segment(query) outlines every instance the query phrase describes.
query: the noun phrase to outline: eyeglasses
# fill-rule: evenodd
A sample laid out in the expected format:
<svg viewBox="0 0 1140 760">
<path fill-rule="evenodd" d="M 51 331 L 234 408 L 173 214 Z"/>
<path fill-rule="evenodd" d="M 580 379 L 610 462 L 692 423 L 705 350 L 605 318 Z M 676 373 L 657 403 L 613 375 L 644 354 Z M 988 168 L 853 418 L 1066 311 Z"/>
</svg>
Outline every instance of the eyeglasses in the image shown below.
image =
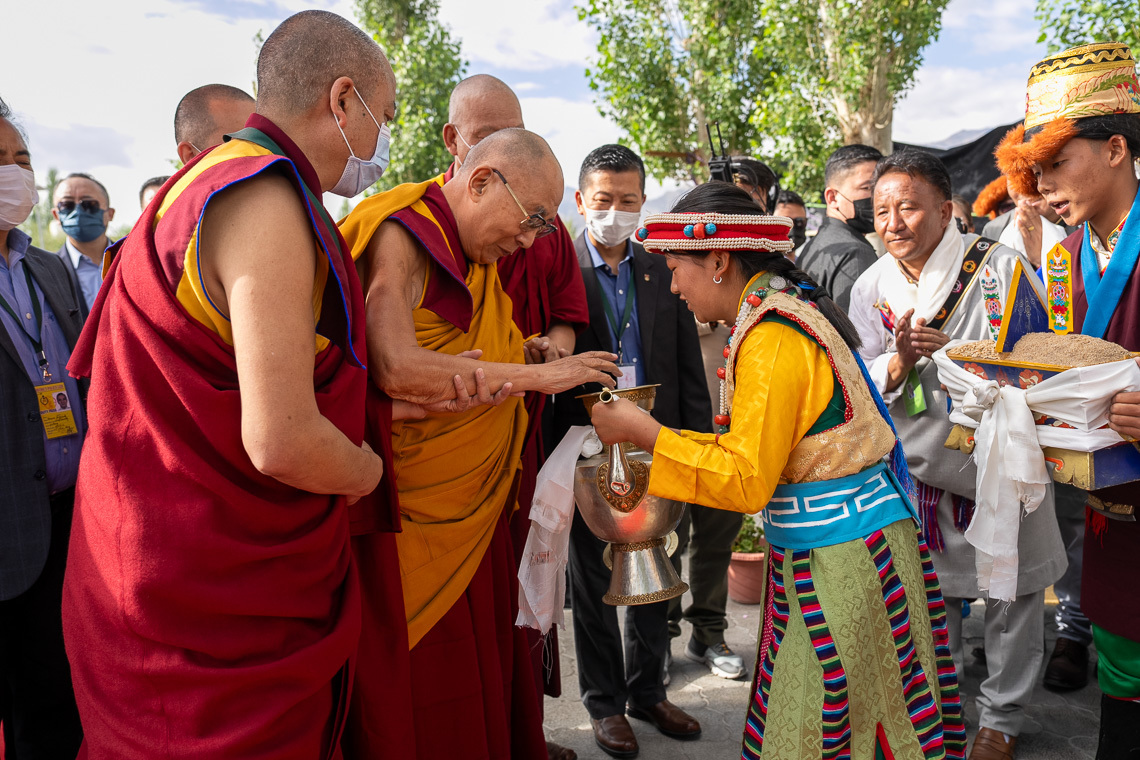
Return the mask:
<svg viewBox="0 0 1140 760">
<path fill-rule="evenodd" d="M 526 216 L 519 224 L 525 231 L 536 231 L 535 239 L 540 238 L 555 232 L 557 228 L 554 223 L 535 213 L 529 213 L 514 193 L 507 181 L 498 169 L 491 169 L 500 179 L 520 209 Z"/>
<path fill-rule="evenodd" d="M 808 219 L 804 217 L 791 218 L 793 229 L 800 230 L 806 230 Z"/>
<path fill-rule="evenodd" d="M 78 202 L 69 200 L 64 200 L 57 203 L 56 207 L 59 213 L 66 215 L 72 213 L 75 209 L 77 205 L 85 212 L 93 214 L 102 210 L 100 204 L 97 200 L 87 199 Z"/>
</svg>

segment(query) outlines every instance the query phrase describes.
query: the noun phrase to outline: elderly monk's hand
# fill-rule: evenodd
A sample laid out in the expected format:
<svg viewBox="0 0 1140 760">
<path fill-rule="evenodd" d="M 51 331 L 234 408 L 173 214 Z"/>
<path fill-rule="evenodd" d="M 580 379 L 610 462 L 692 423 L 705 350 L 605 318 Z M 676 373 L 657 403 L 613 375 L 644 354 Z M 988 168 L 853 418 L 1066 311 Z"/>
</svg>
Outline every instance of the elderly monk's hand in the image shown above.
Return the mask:
<svg viewBox="0 0 1140 760">
<path fill-rule="evenodd" d="M 622 375 L 615 363 L 618 357 L 612 353 L 600 351 L 593 351 L 566 357 L 534 367 L 537 381 L 535 389 L 541 393 L 552 394 L 568 390 L 587 383 L 599 383 L 608 388 L 614 388 L 616 384 L 614 377 Z"/>
<path fill-rule="evenodd" d="M 527 364 L 541 364 L 551 362 L 569 356 L 570 352 L 560 348 L 547 336 L 540 336 L 527 341 L 524 345 L 524 355 Z"/>
<path fill-rule="evenodd" d="M 1140 392 L 1124 392 L 1116 394 L 1113 398 L 1109 413 L 1109 427 L 1120 435 L 1134 439 L 1140 439 Z M 1137 363 L 1140 364 L 1140 359 L 1136 359 Z"/>
<path fill-rule="evenodd" d="M 384 470 L 383 461 L 374 451 L 367 442 L 362 442 L 361 448 L 366 454 L 370 455 L 374 465 L 374 470 L 372 474 L 376 477 L 372 489 L 369 489 L 368 493 L 375 489 L 383 475 Z M 347 495 L 347 504 L 351 505 L 357 502 L 365 494 Z"/>
<path fill-rule="evenodd" d="M 607 445 L 623 442 L 631 442 L 648 452 L 652 453 L 659 432 L 662 426 L 647 413 L 627 399 L 618 398 L 608 403 L 595 403 L 591 410 L 591 421 L 600 440 Z"/>
<path fill-rule="evenodd" d="M 474 375 L 477 393 L 473 396 L 468 392 L 466 384 L 461 375 L 454 375 L 453 380 L 455 394 L 454 398 L 427 405 L 421 405 L 401 400 L 393 400 L 393 419 L 422 419 L 429 414 L 464 412 L 477 405 L 487 405 L 496 406 L 512 396 L 523 396 L 523 393 L 514 393 L 512 383 L 506 383 L 496 392 L 492 394 L 483 368 L 477 368 Z M 463 352 L 457 356 L 478 360 L 483 354 L 482 350 L 477 349 Z"/>
</svg>

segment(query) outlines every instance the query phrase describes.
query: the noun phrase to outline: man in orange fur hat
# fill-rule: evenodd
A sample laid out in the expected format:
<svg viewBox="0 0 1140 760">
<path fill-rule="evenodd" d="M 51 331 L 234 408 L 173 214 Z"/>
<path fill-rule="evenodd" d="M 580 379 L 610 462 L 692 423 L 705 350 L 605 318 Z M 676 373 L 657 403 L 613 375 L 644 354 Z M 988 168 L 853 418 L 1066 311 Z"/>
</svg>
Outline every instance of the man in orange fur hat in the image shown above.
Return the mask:
<svg viewBox="0 0 1140 760">
<path fill-rule="evenodd" d="M 1072 326 L 1082 333 L 1112 341 L 1132 350 L 1140 350 L 1140 195 L 1140 85 L 1132 52 L 1121 43 L 1103 43 L 1071 49 L 1046 58 L 1033 67 L 1028 80 L 1026 123 L 1005 137 L 996 153 L 1000 169 L 1008 178 L 1011 190 L 1041 195 L 1066 223 L 1080 228 L 1047 254 L 1050 263 L 1060 260 L 1071 285 Z M 1098 656 L 1098 680 L 1102 693 L 1099 759 L 1135 757 L 1140 753 L 1140 586 L 1120 581 L 1133 575 L 1140 544 L 1140 523 L 1134 521 L 1140 493 L 1135 483 L 1088 493 L 1090 535 L 1085 548 L 1081 605 L 1090 618 Z M 1140 437 L 1140 393 L 1121 393 L 1114 398 L 1109 425 L 1120 434 Z"/>
</svg>

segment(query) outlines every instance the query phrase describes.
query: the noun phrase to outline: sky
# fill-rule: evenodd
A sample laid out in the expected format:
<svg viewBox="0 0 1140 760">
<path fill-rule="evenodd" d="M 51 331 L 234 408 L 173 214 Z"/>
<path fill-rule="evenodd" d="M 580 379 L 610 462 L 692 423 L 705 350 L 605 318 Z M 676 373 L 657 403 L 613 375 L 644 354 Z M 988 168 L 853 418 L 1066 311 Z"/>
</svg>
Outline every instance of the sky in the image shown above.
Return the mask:
<svg viewBox="0 0 1140 760">
<path fill-rule="evenodd" d="M 173 112 L 182 94 L 200 85 L 218 81 L 251 91 L 255 75 L 257 32 L 268 35 L 280 20 L 297 11 L 317 6 L 354 19 L 352 0 L 119 0 L 95 4 L 87 0 L 5 3 L 5 26 L 22 33 L 5 35 L 6 63 L 0 67 L 0 92 L 28 134 L 35 169 L 44 177 L 48 168 L 91 173 L 108 187 L 116 214 L 114 228 L 138 217 L 137 189 L 145 179 L 174 171 Z M 493 73 L 519 93 L 527 127 L 547 138 L 570 179 L 590 149 L 623 137 L 620 129 L 599 114 L 584 73 L 595 51 L 596 37 L 574 12 L 574 0 L 440 0 L 441 16 L 461 43 L 469 73 Z M 933 144 L 958 133 L 1012 122 L 1023 116 L 1025 83 L 1030 66 L 1045 54 L 1032 13 L 1034 0 L 952 0 L 945 11 L 940 38 L 928 47 L 915 83 L 895 108 L 894 139 L 908 143 Z M 399 133 L 393 135 L 392 151 L 399 150 Z M 654 184 L 647 189 L 651 197 L 662 189 Z"/>
</svg>

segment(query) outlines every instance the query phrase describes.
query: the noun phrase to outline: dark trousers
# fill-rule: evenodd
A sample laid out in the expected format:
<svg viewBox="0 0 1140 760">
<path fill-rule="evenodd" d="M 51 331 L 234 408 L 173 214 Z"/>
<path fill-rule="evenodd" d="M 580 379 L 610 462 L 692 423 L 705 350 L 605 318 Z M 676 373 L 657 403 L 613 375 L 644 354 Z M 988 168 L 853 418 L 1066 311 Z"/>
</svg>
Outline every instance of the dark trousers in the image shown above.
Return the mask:
<svg viewBox="0 0 1140 760">
<path fill-rule="evenodd" d="M 37 581 L 23 593 L 12 599 L 0 601 L 0 717 L 3 727 L 6 760 L 74 760 L 82 740 L 82 732 L 71 681 L 70 667 L 64 649 L 61 619 L 61 598 L 74 499 L 74 488 L 51 497 L 52 537 L 45 565 Z"/>
<path fill-rule="evenodd" d="M 689 621 L 693 628 L 692 639 L 703 647 L 710 647 L 724 641 L 724 632 L 726 628 L 727 572 L 731 556 L 731 548 L 742 525 L 743 514 L 697 505 L 689 505 L 676 531 L 679 539 L 678 546 L 671 559 L 679 575 L 682 569 L 682 559 L 690 548 L 689 564 L 690 604 L 683 608 L 681 596 L 669 600 L 669 633 L 671 637 L 681 636 L 681 619 Z"/>
<path fill-rule="evenodd" d="M 577 665 L 581 698 L 591 718 L 599 719 L 624 713 L 627 703 L 644 708 L 652 707 L 667 698 L 663 681 L 664 656 L 668 646 L 666 602 L 627 607 L 625 612 L 624 655 L 616 608 L 601 601 L 610 584 L 611 573 L 601 558 L 606 544 L 595 537 L 575 509 L 569 544 L 569 559 Z"/>
</svg>

